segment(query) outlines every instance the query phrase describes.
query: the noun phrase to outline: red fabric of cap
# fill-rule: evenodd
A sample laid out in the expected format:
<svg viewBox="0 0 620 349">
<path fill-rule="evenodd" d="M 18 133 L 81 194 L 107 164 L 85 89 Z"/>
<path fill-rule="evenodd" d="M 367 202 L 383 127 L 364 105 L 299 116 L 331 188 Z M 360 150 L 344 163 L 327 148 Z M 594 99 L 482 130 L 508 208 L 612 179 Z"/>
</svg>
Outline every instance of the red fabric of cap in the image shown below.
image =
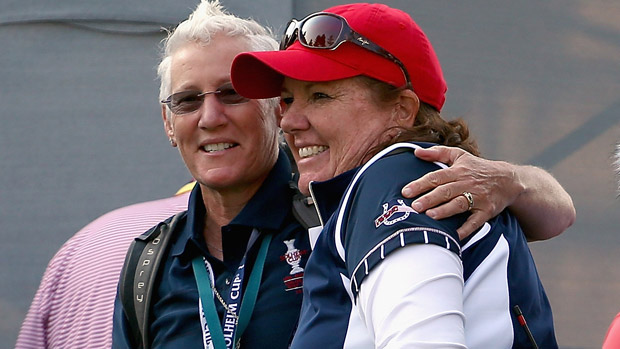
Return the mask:
<svg viewBox="0 0 620 349">
<path fill-rule="evenodd" d="M 242 95 L 249 98 L 267 98 L 279 96 L 284 76 L 303 81 L 331 81 L 361 75 L 365 75 L 398 87 L 403 86 L 405 82 L 404 74 L 398 65 L 391 60 L 351 43 L 345 42 L 335 50 L 304 48 L 298 41 L 284 51 L 246 52 L 238 55 L 233 62 L 231 73 L 231 79 L 236 90 Z M 439 62 L 431 45 L 426 36 L 409 15 L 402 11 L 380 4 L 371 4 L 361 3 L 336 6 L 322 11 L 342 15 L 353 29 L 388 51 L 402 62 L 408 70 L 414 91 L 420 99 L 440 110 L 443 105 L 447 88 Z"/>
</svg>

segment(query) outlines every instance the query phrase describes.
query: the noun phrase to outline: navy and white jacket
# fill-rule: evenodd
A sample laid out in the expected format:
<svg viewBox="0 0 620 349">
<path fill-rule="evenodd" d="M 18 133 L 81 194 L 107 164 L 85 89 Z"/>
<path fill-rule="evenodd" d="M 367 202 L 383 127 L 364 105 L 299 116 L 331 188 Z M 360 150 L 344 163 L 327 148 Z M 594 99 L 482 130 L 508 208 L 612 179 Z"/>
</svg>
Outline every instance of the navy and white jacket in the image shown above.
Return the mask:
<svg viewBox="0 0 620 349">
<path fill-rule="evenodd" d="M 401 143 L 388 147 L 363 166 L 321 183 L 311 183 L 310 189 L 323 222 L 327 220 L 307 264 L 304 279 L 304 296 L 298 329 L 291 348 L 369 348 L 386 346 L 395 347 L 431 347 L 436 335 L 445 341 L 435 346 L 482 348 L 525 348 L 534 346 L 512 310 L 518 304 L 538 346 L 544 348 L 556 348 L 552 312 L 524 235 L 515 217 L 506 211 L 487 222 L 480 230 L 464 241 L 459 241 L 456 230 L 467 219 L 467 213 L 436 221 L 424 214 L 418 214 L 409 207 L 412 201 L 401 196 L 401 187 L 415 178 L 440 168 L 440 164 L 423 161 L 415 157 L 413 150 L 423 144 Z M 411 285 L 408 280 L 418 278 L 417 274 L 425 274 L 425 285 Z M 436 307 L 435 313 L 425 316 L 429 307 Z M 382 301 L 393 306 L 386 311 Z M 377 318 L 375 312 L 388 312 Z M 391 331 L 392 327 L 400 327 L 402 331 Z M 401 268 L 389 275 L 392 268 Z M 363 308 L 368 304 L 373 304 L 371 309 Z"/>
</svg>

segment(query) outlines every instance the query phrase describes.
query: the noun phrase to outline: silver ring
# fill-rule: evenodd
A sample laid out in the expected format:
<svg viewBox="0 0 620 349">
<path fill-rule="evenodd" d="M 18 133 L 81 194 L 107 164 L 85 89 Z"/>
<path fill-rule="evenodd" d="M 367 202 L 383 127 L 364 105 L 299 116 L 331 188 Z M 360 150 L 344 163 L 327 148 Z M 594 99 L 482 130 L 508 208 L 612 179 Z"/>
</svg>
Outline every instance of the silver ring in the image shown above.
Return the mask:
<svg viewBox="0 0 620 349">
<path fill-rule="evenodd" d="M 466 191 L 461 194 L 461 195 L 465 197 L 468 203 L 468 207 L 467 210 L 470 211 L 474 206 L 474 202 L 473 195 L 469 192 Z"/>
</svg>

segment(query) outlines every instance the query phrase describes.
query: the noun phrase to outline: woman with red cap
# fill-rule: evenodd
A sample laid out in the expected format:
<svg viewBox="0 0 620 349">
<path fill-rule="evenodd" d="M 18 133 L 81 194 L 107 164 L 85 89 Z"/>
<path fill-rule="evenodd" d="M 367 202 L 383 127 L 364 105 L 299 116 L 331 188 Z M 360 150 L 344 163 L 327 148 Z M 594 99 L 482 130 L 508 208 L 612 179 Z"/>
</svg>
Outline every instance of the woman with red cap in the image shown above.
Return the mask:
<svg viewBox="0 0 620 349">
<path fill-rule="evenodd" d="M 303 306 L 292 348 L 392 347 L 491 348 L 557 347 L 550 306 L 539 278 L 523 232 L 514 216 L 506 210 L 489 220 L 472 236 L 460 241 L 456 230 L 467 220 L 468 212 L 438 221 L 411 209 L 411 200 L 402 196 L 401 189 L 411 178 L 413 168 L 419 177 L 444 166 L 415 157 L 414 150 L 436 144 L 458 146 L 474 154 L 479 153 L 464 121 L 445 121 L 440 114 L 447 89 L 437 57 L 425 34 L 405 12 L 380 4 L 351 4 L 333 7 L 289 24 L 278 51 L 241 53 L 234 59 L 231 75 L 235 89 L 247 98 L 281 97 L 280 125 L 295 157 L 300 175 L 299 186 L 302 191 L 312 194 L 324 226 L 306 266 Z M 474 203 L 472 194 L 463 193 L 470 210 Z"/>
</svg>

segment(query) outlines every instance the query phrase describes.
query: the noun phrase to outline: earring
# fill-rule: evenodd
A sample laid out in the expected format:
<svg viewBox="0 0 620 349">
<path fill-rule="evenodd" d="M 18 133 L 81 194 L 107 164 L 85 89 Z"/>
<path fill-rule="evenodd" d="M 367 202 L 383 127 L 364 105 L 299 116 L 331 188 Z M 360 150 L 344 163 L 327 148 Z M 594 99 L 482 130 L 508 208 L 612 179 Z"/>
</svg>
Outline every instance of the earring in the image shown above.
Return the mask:
<svg viewBox="0 0 620 349">
<path fill-rule="evenodd" d="M 396 133 L 393 137 L 393 138 L 391 139 L 396 140 L 401 136 L 402 130 L 400 129 L 398 129 Z"/>
<path fill-rule="evenodd" d="M 175 141 L 171 138 L 169 138 L 170 145 L 173 147 L 176 147 L 177 145 Z"/>
</svg>

